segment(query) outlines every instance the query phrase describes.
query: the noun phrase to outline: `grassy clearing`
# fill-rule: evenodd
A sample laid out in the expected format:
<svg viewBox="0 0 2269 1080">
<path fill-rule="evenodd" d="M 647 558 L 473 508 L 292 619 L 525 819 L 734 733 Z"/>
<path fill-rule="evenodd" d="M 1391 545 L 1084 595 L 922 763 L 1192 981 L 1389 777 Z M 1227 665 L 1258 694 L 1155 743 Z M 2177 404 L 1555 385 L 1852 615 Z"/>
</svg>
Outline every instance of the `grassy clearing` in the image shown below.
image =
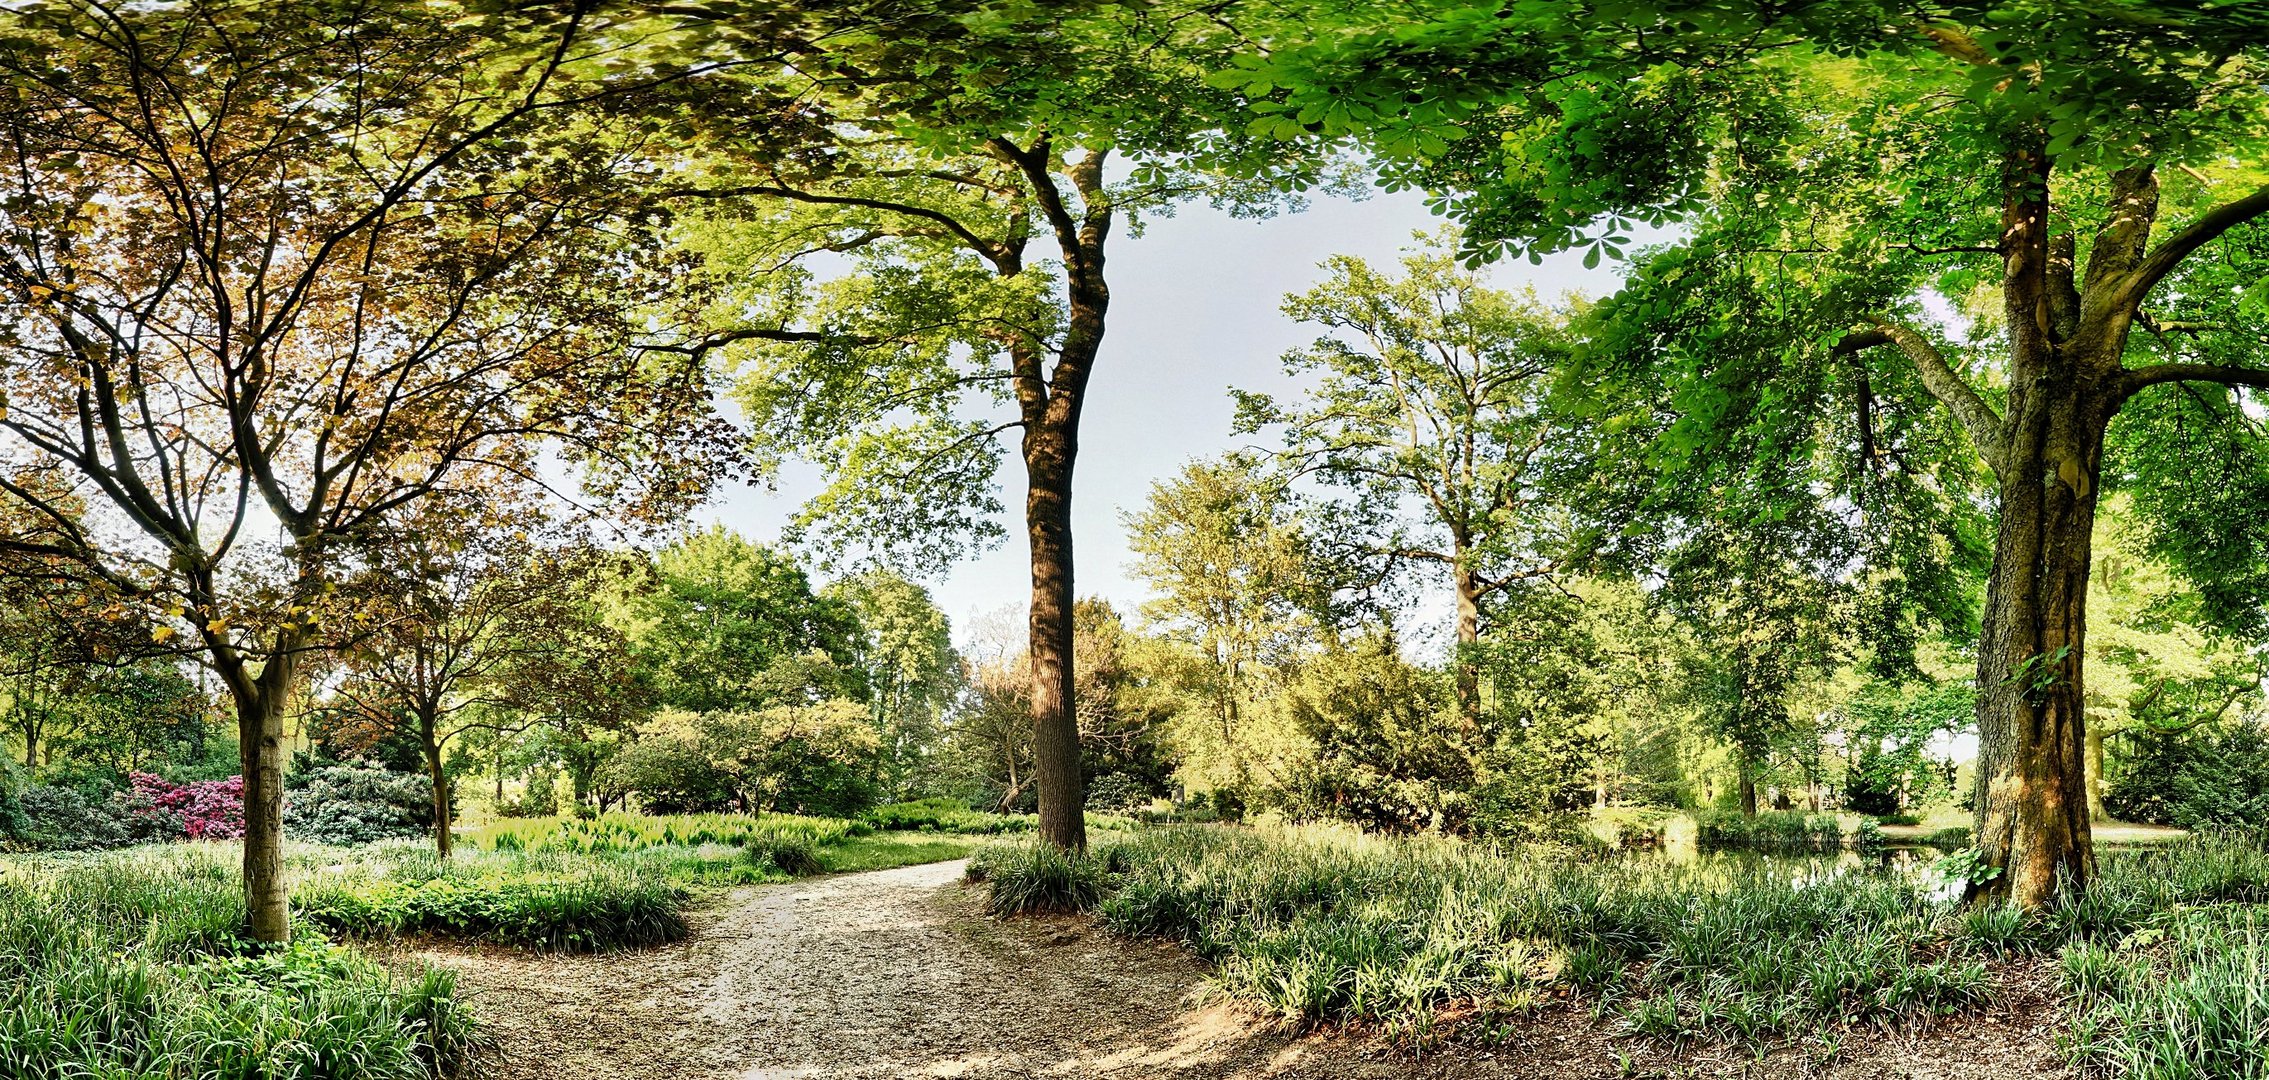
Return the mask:
<svg viewBox="0 0 2269 1080">
<path fill-rule="evenodd" d="M 399 979 L 346 949 L 307 939 L 287 950 L 257 953 L 236 936 L 244 913 L 228 847 L 148 848 L 91 859 L 13 860 L 0 874 L 0 1075 L 38 1080 L 96 1077 L 220 1080 L 272 1076 L 322 1080 L 425 1080 L 454 1073 L 478 1047 L 470 1018 L 456 999 L 453 976 L 441 970 Z"/>
<path fill-rule="evenodd" d="M 1019 844 L 985 848 L 970 865 L 1001 911 L 1091 908 L 1115 932 L 1184 941 L 1215 964 L 1218 985 L 1297 1024 L 1370 1022 L 1423 1045 L 1455 1024 L 1471 1034 L 1514 1033 L 1519 1014 L 1556 1001 L 1576 1001 L 1633 1034 L 1672 1041 L 1707 1040 L 1762 1048 L 1813 1039 L 1827 1053 L 1850 1025 L 1904 1026 L 1974 1009 L 1987 1000 L 2008 962 L 2033 955 L 2061 958 L 2073 1022 L 2072 1055 L 2100 1075 L 2149 1080 L 2212 1076 L 2269 1077 L 2269 993 L 2260 925 L 2269 895 L 2269 853 L 2257 841 L 2211 839 L 2107 858 L 2102 878 L 2085 895 L 2033 919 L 2009 909 L 1962 910 L 1936 882 L 1829 865 L 1798 872 L 1785 862 L 1562 861 L 1517 856 L 1452 841 L 1368 838 L 1340 831 L 1173 828 L 1104 844 L 1078 860 Z"/>
</svg>

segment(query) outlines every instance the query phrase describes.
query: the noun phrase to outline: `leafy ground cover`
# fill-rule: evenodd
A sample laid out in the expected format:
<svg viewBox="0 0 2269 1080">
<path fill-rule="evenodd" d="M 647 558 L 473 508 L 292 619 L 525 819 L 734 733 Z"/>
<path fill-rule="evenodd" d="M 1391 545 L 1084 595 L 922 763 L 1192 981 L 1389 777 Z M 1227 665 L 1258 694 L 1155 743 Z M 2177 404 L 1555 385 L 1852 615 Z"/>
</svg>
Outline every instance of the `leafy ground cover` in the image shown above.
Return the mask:
<svg viewBox="0 0 2269 1080">
<path fill-rule="evenodd" d="M 0 866 L 0 1075 L 38 1080 L 89 1077 L 160 1077 L 183 1080 L 286 1076 L 315 1080 L 419 1080 L 452 1074 L 477 1048 L 475 1028 L 457 997 L 452 973 L 430 970 L 407 978 L 390 973 L 352 951 L 311 936 L 285 950 L 259 952 L 238 937 L 244 905 L 226 847 L 148 847 L 90 858 L 21 860 Z"/>
<path fill-rule="evenodd" d="M 1981 1008 L 2013 970 L 2052 961 L 2070 1023 L 2065 1050 L 2095 1075 L 2126 1078 L 2269 1077 L 2269 995 L 2262 927 L 2269 903 L 2269 852 L 2257 838 L 2209 837 L 2105 858 L 2102 877 L 2084 893 L 2030 919 L 2012 908 L 1962 908 L 1955 884 L 1927 875 L 1894 875 L 1830 863 L 1798 871 L 1779 861 L 1561 860 L 1442 840 L 1377 838 L 1324 829 L 1238 830 L 1181 827 L 1105 841 L 1080 858 L 1009 842 L 984 848 L 971 860 L 970 878 L 986 883 L 995 911 L 1088 909 L 1122 935 L 1180 940 L 1213 963 L 1219 988 L 1298 1024 L 1371 1023 L 1422 1045 L 1452 1033 L 1509 1035 L 1530 1010 L 1572 1003 L 1636 1036 L 1772 1047 L 1807 1042 L 1829 1057 L 1853 1028 L 1909 1026 Z"/>
</svg>

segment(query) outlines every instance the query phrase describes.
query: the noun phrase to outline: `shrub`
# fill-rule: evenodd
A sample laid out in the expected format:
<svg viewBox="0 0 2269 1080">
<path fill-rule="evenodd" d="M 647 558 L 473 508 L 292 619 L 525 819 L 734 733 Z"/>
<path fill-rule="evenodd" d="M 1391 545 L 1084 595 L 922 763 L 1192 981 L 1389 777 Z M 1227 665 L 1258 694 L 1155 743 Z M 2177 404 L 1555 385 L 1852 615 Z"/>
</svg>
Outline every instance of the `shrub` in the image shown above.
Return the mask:
<svg viewBox="0 0 2269 1080">
<path fill-rule="evenodd" d="M 233 776 L 223 780 L 201 781 L 177 784 L 145 771 L 129 774 L 131 811 L 135 817 L 152 824 L 159 815 L 173 815 L 179 819 L 183 836 L 193 840 L 242 838 L 244 831 L 242 777 Z"/>
<path fill-rule="evenodd" d="M 1734 813 L 1719 813 L 1702 816 L 1698 823 L 1700 844 L 1706 849 L 1740 849 L 1790 853 L 1837 851 L 1845 847 L 1845 836 L 1840 823 L 1833 815 L 1792 812 L 1762 812 L 1752 817 Z"/>
<path fill-rule="evenodd" d="M 364 938 L 423 935 L 552 951 L 593 952 L 649 946 L 683 939 L 688 930 L 682 914 L 691 897 L 658 876 L 617 862 L 552 855 L 512 854 L 439 860 L 405 855 L 382 877 L 357 868 L 318 876 L 294 893 L 295 915 L 326 932 Z"/>
<path fill-rule="evenodd" d="M 984 835 L 1031 830 L 1035 821 L 1029 817 L 999 814 L 975 810 L 955 799 L 936 798 L 922 801 L 888 804 L 868 810 L 861 818 L 878 829 L 896 831 L 920 830 Z"/>
<path fill-rule="evenodd" d="M 101 850 L 129 845 L 145 840 L 179 835 L 178 818 L 136 817 L 117 798 L 90 799 L 76 788 L 33 783 L 16 793 L 16 804 L 22 816 L 21 825 L 13 831 L 17 845 L 34 850 Z"/>
<path fill-rule="evenodd" d="M 988 883 L 988 910 L 995 915 L 1089 911 L 1102 899 L 1108 872 L 1108 857 L 1099 852 L 1070 852 L 1044 842 L 997 844 L 981 849 L 971 857 L 966 873 L 970 880 Z"/>
<path fill-rule="evenodd" d="M 385 839 L 419 836 L 430 832 L 432 825 L 431 787 L 428 778 L 365 765 L 339 764 L 316 767 L 294 774 L 288 785 L 284 822 L 292 836 L 314 842 L 338 845 L 363 844 Z"/>
<path fill-rule="evenodd" d="M 2144 728 L 2134 732 L 2128 752 L 2105 794 L 2106 808 L 2123 819 L 2192 828 L 2223 826 L 2269 828 L 2269 725 L 2247 721 L 2190 732 L 2170 733 Z"/>
<path fill-rule="evenodd" d="M 1122 773 L 1101 774 L 1088 784 L 1086 792 L 1086 807 L 1091 810 L 1120 813 L 1133 811 L 1148 806 L 1154 795 L 1140 780 Z"/>
</svg>

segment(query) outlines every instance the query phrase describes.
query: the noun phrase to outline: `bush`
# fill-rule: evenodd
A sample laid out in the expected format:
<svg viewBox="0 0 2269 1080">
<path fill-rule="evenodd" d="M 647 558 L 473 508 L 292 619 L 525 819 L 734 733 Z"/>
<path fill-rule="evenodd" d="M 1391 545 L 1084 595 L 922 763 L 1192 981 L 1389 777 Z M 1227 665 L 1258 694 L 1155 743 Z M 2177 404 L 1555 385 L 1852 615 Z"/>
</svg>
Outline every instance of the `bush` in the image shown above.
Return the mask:
<svg viewBox="0 0 2269 1080">
<path fill-rule="evenodd" d="M 2105 795 L 2106 809 L 2121 819 L 2190 828 L 2220 827 L 2269 828 L 2269 726 L 2249 721 L 2192 732 L 2168 733 L 2145 729 L 2136 731 Z"/>
<path fill-rule="evenodd" d="M 976 810 L 954 799 L 939 798 L 912 802 L 888 804 L 869 809 L 861 818 L 878 829 L 892 831 L 935 831 L 984 835 L 1031 830 L 1035 822 L 1029 817 L 1005 815 Z"/>
<path fill-rule="evenodd" d="M 425 835 L 432 830 L 431 782 L 424 776 L 401 773 L 364 765 L 338 764 L 311 768 L 294 774 L 287 784 L 284 824 L 292 836 L 321 844 L 350 845 Z"/>
<path fill-rule="evenodd" d="M 1865 822 L 1847 839 L 1839 820 L 1833 815 L 1789 811 L 1760 813 L 1752 817 L 1736 813 L 1705 814 L 1698 821 L 1698 837 L 1703 848 L 1711 850 L 1730 849 L 1790 853 L 1834 852 L 1850 846 L 1858 850 L 1881 845 L 1880 833 L 1872 821 Z"/>
<path fill-rule="evenodd" d="M 519 798 L 501 803 L 496 809 L 500 816 L 511 818 L 544 818 L 558 814 L 555 776 L 550 769 L 540 769 L 529 776 Z"/>
<path fill-rule="evenodd" d="M 130 845 L 157 835 L 177 835 L 177 826 L 170 820 L 155 823 L 132 816 L 121 802 L 114 798 L 92 800 L 75 788 L 34 783 L 16 793 L 16 805 L 23 819 L 12 835 L 18 846 L 32 850 L 100 850 Z M 164 826 L 153 831 L 152 823 Z"/>
<path fill-rule="evenodd" d="M 1045 842 L 994 845 L 979 850 L 970 859 L 965 873 L 969 880 L 988 884 L 988 910 L 995 915 L 1077 912 L 1093 909 L 1104 895 L 1109 863 L 1101 852 L 1070 852 Z"/>
<path fill-rule="evenodd" d="M 479 857 L 469 855 L 443 862 L 422 852 L 401 858 L 383 877 L 358 868 L 322 875 L 304 884 L 294 896 L 295 913 L 307 923 L 328 932 L 364 938 L 422 935 L 551 951 L 594 952 L 655 945 L 683 939 L 688 930 L 682 914 L 691 897 L 660 877 L 617 862 L 549 855 L 501 854 Z"/>
<path fill-rule="evenodd" d="M 1113 772 L 1096 777 L 1087 785 L 1085 806 L 1091 810 L 1114 813 L 1125 813 L 1147 807 L 1155 796 L 1140 780 L 1122 773 Z"/>
<path fill-rule="evenodd" d="M 243 791 L 242 776 L 177 784 L 151 773 L 134 772 L 129 775 L 129 812 L 155 830 L 163 814 L 179 819 L 182 836 L 192 840 L 241 838 L 244 833 Z"/>
</svg>

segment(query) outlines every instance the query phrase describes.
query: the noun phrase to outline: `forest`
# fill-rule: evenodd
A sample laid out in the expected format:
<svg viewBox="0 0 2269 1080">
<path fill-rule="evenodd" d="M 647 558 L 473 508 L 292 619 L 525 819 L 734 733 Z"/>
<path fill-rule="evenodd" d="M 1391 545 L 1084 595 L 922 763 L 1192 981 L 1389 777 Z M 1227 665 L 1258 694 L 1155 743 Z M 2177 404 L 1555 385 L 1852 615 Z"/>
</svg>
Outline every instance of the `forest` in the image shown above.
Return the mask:
<svg viewBox="0 0 2269 1080">
<path fill-rule="evenodd" d="M 44 1080 L 564 1080 L 708 1076 L 2269 1078 L 2269 5 L 2252 0 L 150 0 L 29 0 L 0 9 L 0 1076 Z"/>
</svg>

